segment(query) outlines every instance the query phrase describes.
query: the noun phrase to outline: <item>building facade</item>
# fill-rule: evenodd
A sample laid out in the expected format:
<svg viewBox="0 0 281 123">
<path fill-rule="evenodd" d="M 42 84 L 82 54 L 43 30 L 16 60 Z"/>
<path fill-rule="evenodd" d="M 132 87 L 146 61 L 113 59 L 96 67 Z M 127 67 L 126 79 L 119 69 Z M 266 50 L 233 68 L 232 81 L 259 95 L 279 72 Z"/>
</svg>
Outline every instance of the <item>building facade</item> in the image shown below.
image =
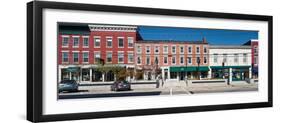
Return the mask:
<svg viewBox="0 0 281 123">
<path fill-rule="evenodd" d="M 251 46 L 252 58 L 251 57 L 252 63 L 252 74 L 253 78 L 258 78 L 258 66 L 259 62 L 258 64 L 259 58 L 259 51 L 258 53 L 259 49 L 258 44 L 258 40 L 255 40 L 253 39 L 249 41 L 244 44 L 246 46 Z"/>
<path fill-rule="evenodd" d="M 251 62 L 252 64 L 251 57 L 251 46 L 239 46 L 221 45 L 215 46 L 217 45 L 211 45 L 209 49 L 210 55 L 210 69 L 209 74 L 211 78 L 216 79 L 227 79 L 231 82 L 232 81 L 236 81 L 245 80 L 249 78 L 252 78 L 252 69 Z"/>
<path fill-rule="evenodd" d="M 134 46 L 136 39 L 136 26 L 127 26 L 105 25 L 91 25 L 77 26 L 61 25 L 59 32 L 58 41 L 58 48 L 59 80 L 68 79 L 73 79 L 79 81 L 114 81 L 114 76 L 113 71 L 103 72 L 96 69 L 101 65 L 103 67 L 116 65 L 121 66 L 125 68 L 134 68 Z"/>
<path fill-rule="evenodd" d="M 251 40 L 243 45 L 239 46 L 221 45 L 209 45 L 205 38 L 199 41 L 156 40 L 143 40 L 137 30 L 137 26 L 115 25 L 81 24 L 77 25 L 59 24 L 58 47 L 58 75 L 59 81 L 66 79 L 72 79 L 79 82 L 84 81 L 90 82 L 111 81 L 116 80 L 116 72 L 111 67 L 118 66 L 133 72 L 128 79 L 139 80 L 150 80 L 154 81 L 160 77 L 164 80 L 173 81 L 183 81 L 189 79 L 227 79 L 230 81 L 234 81 L 245 80 L 249 78 L 258 78 L 258 40 Z M 107 67 L 110 69 L 104 70 L 102 69 Z"/>
<path fill-rule="evenodd" d="M 135 57 L 136 71 L 141 71 L 143 75 L 135 79 L 154 80 L 160 76 L 166 80 L 185 80 L 185 78 L 193 79 L 197 77 L 200 78 L 207 78 L 208 73 L 209 59 L 209 46 L 205 39 L 201 41 L 174 41 L 152 40 L 138 40 L 135 46 Z"/>
</svg>

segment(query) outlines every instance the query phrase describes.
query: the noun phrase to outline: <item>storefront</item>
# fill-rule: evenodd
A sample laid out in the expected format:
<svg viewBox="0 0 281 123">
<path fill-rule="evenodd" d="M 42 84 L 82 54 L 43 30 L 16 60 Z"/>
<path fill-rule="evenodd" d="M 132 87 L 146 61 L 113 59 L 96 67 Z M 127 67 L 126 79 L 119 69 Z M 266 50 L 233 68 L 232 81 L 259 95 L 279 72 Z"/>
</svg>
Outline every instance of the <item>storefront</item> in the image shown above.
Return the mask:
<svg viewBox="0 0 281 123">
<path fill-rule="evenodd" d="M 258 66 L 254 66 L 252 70 L 253 78 L 256 79 L 258 78 Z"/>
<path fill-rule="evenodd" d="M 80 67 L 69 67 L 67 68 L 62 68 L 61 71 L 61 80 L 74 80 L 78 81 L 82 80 L 80 78 Z"/>
<path fill-rule="evenodd" d="M 211 66 L 210 69 L 211 67 L 211 71 L 212 75 L 211 78 L 216 79 L 230 79 L 231 77 L 231 81 L 239 81 L 247 79 L 245 78 L 250 78 L 250 73 L 249 71 L 251 67 L 249 66 Z M 233 76 L 230 76 L 231 75 Z"/>
<path fill-rule="evenodd" d="M 178 66 L 174 67 L 170 67 L 170 78 L 172 79 L 185 80 L 186 75 L 188 79 L 196 79 L 207 78 L 209 69 L 207 66 L 191 66 L 185 67 Z"/>
</svg>

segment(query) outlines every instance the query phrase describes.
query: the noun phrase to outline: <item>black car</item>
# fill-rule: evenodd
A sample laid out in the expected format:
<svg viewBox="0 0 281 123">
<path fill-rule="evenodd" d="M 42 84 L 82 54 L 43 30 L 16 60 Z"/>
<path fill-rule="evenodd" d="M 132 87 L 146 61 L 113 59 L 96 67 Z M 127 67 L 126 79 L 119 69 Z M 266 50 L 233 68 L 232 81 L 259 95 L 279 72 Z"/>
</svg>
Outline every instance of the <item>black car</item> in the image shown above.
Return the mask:
<svg viewBox="0 0 281 123">
<path fill-rule="evenodd" d="M 131 90 L 131 84 L 127 81 L 115 81 L 111 86 L 111 91 L 120 91 Z"/>
<path fill-rule="evenodd" d="M 72 92 L 77 92 L 78 90 L 78 83 L 74 80 L 62 80 L 59 84 L 59 89 L 58 87 L 59 92 L 65 92 L 63 91 Z"/>
</svg>

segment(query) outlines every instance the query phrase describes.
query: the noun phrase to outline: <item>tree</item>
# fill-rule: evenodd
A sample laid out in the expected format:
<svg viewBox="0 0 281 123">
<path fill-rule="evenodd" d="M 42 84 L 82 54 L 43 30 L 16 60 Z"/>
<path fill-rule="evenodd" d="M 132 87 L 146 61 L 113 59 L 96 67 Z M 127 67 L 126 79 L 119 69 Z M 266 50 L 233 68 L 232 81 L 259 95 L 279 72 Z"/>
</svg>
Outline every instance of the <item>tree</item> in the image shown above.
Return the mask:
<svg viewBox="0 0 281 123">
<path fill-rule="evenodd" d="M 115 76 L 114 77 L 115 81 L 118 80 L 120 80 L 120 76 L 123 76 L 119 74 L 122 74 L 120 72 L 124 69 L 126 68 L 119 66 L 111 66 L 110 70 L 112 70 L 112 72 L 113 72 Z"/>
</svg>

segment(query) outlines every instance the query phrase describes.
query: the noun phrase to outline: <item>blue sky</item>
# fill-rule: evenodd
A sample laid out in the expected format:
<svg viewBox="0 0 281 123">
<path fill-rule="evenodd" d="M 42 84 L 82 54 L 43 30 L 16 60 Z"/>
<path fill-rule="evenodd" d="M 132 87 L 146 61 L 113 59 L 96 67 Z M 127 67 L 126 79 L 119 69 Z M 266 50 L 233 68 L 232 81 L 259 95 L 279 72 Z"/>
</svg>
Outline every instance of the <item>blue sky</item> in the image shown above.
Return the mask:
<svg viewBox="0 0 281 123">
<path fill-rule="evenodd" d="M 251 39 L 258 39 L 258 31 L 235 30 L 231 30 L 211 29 L 206 29 L 186 28 L 166 27 L 161 27 L 143 26 L 139 26 L 139 32 L 141 36 L 144 40 L 169 40 L 190 41 L 195 41 L 202 40 L 203 37 L 205 37 L 207 41 L 211 44 L 216 45 L 239 45 L 243 44 Z"/>
</svg>

